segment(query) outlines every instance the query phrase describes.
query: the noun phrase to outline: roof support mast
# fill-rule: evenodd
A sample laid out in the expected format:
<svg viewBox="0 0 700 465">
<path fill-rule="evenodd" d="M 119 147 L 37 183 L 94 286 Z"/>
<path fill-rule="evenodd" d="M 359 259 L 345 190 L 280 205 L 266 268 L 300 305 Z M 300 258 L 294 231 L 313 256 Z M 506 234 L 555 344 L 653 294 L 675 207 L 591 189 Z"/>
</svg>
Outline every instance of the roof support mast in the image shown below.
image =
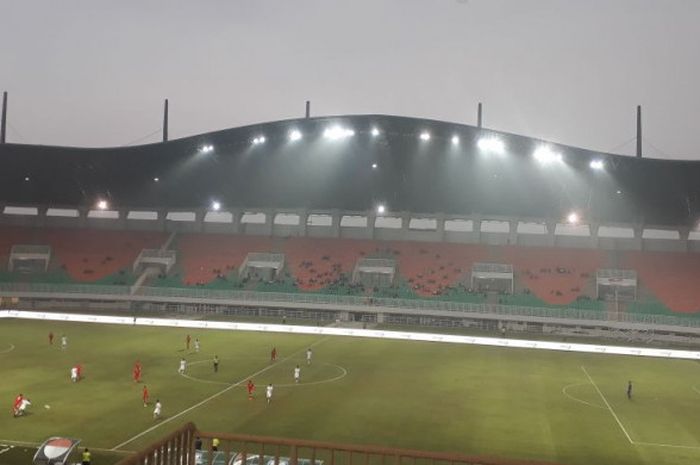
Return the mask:
<svg viewBox="0 0 700 465">
<path fill-rule="evenodd" d="M 641 159 L 643 155 L 642 152 L 642 126 L 641 105 L 637 105 L 637 117 L 636 124 L 637 122 L 636 143 L 636 157 Z"/>
<path fill-rule="evenodd" d="M 5 91 L 3 92 L 2 113 L 0 123 L 0 144 L 4 144 L 6 141 L 6 128 L 7 106 L 7 92 Z"/>
<path fill-rule="evenodd" d="M 164 106 L 163 127 L 163 142 L 167 142 L 168 140 L 168 99 L 166 98 L 164 102 Z"/>
</svg>

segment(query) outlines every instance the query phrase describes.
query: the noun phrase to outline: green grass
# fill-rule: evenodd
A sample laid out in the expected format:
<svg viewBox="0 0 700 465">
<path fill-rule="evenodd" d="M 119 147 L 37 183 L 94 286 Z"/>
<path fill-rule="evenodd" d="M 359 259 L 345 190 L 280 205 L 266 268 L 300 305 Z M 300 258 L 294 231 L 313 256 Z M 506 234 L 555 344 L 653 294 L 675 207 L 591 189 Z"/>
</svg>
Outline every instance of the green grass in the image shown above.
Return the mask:
<svg viewBox="0 0 700 465">
<path fill-rule="evenodd" d="M 141 406 L 141 388 L 130 379 L 132 365 L 137 358 L 144 364 L 144 379 L 153 397 L 162 400 L 165 420 L 227 387 L 228 383 L 244 380 L 257 372 L 258 399 L 248 402 L 243 387 L 236 387 L 122 447 L 134 451 L 191 420 L 201 429 L 413 448 L 520 459 L 542 460 L 570 465 L 609 464 L 691 465 L 700 462 L 700 399 L 700 372 L 697 362 L 430 343 L 204 330 L 189 332 L 203 341 L 201 354 L 183 352 L 186 330 L 13 320 L 0 320 L 0 353 L 14 345 L 14 350 L 0 354 L 0 396 L 9 408 L 0 417 L 0 445 L 3 440 L 39 442 L 54 434 L 81 438 L 87 447 L 109 449 L 153 426 L 152 409 Z M 9 413 L 10 402 L 21 391 L 33 401 L 31 416 L 15 419 Z M 631 444 L 581 367 L 586 369 L 633 441 L 689 447 L 671 447 Z M 69 336 L 69 349 L 64 352 L 47 344 L 48 331 Z M 78 361 L 84 365 L 86 379 L 76 384 L 69 383 L 69 367 Z M 344 376 L 332 382 L 290 386 L 293 366 L 302 363 L 302 382 L 313 383 Z M 14 450 L 0 456 L 0 464 L 26 464 L 26 455 Z M 268 407 L 262 399 L 263 388 L 269 381 L 277 385 L 273 403 Z M 191 363 L 188 374 L 198 381 L 177 375 L 177 362 L 184 354 Z M 303 351 L 314 343 L 315 358 L 312 367 L 303 366 Z M 214 374 L 208 360 L 216 353 L 221 359 L 220 373 Z M 624 391 L 629 378 L 635 383 L 634 400 L 627 400 Z M 281 359 L 271 366 L 268 358 L 272 345 L 277 347 Z M 113 463 L 118 456 L 100 455 L 100 464 Z"/>
</svg>

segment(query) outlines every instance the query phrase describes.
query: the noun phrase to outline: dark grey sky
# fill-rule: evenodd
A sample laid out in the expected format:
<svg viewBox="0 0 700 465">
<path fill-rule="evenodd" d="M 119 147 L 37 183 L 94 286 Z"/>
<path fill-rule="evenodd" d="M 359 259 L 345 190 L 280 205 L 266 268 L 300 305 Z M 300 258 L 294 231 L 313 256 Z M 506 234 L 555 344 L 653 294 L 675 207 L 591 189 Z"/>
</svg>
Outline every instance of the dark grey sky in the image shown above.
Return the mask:
<svg viewBox="0 0 700 465">
<path fill-rule="evenodd" d="M 364 113 L 382 113 L 432 118 L 474 124 L 476 102 L 484 101 L 487 127 L 599 150 L 632 153 L 634 132 L 635 105 L 644 105 L 645 153 L 662 157 L 700 158 L 700 0 L 218 0 L 109 1 L 95 0 L 0 0 L 0 89 L 10 92 L 9 140 L 15 142 L 88 146 L 125 145 L 160 128 L 162 98 L 171 99 L 171 138 L 257 122 L 302 116 L 305 99 L 311 99 L 313 115 Z M 159 134 L 143 140 L 158 141 Z"/>
</svg>

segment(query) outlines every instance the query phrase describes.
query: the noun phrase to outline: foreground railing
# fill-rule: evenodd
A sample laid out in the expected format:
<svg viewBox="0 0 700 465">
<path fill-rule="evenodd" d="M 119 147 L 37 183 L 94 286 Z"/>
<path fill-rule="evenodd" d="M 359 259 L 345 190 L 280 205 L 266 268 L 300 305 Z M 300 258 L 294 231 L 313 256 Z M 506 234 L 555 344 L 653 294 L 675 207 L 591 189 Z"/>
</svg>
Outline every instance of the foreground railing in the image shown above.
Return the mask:
<svg viewBox="0 0 700 465">
<path fill-rule="evenodd" d="M 188 423 L 178 430 L 134 455 L 120 461 L 117 465 L 501 465 L 514 462 L 520 465 L 553 465 L 545 462 L 529 461 L 509 462 L 500 458 L 496 458 L 373 446 L 342 444 L 306 440 L 256 436 L 240 434 L 199 432 L 193 423 Z"/>
<path fill-rule="evenodd" d="M 521 317 L 594 321 L 611 321 L 609 314 L 604 311 L 573 308 L 555 308 L 492 304 L 484 304 L 437 300 L 388 298 L 381 298 L 313 293 L 289 293 L 236 290 L 221 290 L 202 288 L 141 287 L 135 295 L 129 295 L 129 286 L 69 284 L 28 283 L 0 283 L 0 294 L 7 296 L 52 297 L 60 298 L 65 297 L 85 299 L 144 301 L 163 301 L 189 303 L 213 303 L 225 305 L 255 305 L 273 307 L 283 307 L 287 304 L 306 305 L 319 309 L 338 310 L 352 310 L 353 306 L 359 310 L 392 311 L 399 314 L 402 310 L 425 312 L 438 312 L 470 314 L 499 315 L 514 317 Z M 626 312 L 615 314 L 614 322 L 633 323 L 700 328 L 700 318 Z"/>
</svg>

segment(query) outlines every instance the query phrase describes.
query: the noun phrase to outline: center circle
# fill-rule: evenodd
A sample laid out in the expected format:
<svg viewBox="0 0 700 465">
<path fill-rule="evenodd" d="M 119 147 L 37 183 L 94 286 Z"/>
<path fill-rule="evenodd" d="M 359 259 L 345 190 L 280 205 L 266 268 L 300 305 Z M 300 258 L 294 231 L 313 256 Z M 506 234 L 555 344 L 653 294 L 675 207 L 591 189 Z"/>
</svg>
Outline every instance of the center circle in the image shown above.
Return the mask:
<svg viewBox="0 0 700 465">
<path fill-rule="evenodd" d="M 294 382 L 293 369 L 296 363 L 291 361 L 285 361 L 272 365 L 263 373 L 255 377 L 258 380 L 262 380 L 266 383 L 271 383 L 280 388 L 289 387 L 306 386 L 330 383 L 338 381 L 346 376 L 348 372 L 344 367 L 326 362 L 315 361 L 310 365 L 299 363 L 301 370 L 301 377 L 298 383 Z M 201 368 L 192 368 L 207 364 L 207 373 L 212 374 L 213 370 L 213 359 L 206 359 L 189 362 L 185 373 L 179 375 L 194 382 L 227 386 L 238 384 L 243 388 L 245 382 L 215 380 L 210 376 L 204 375 Z M 223 366 L 234 359 L 220 359 L 219 375 L 223 370 Z M 261 386 L 261 381 L 255 383 Z"/>
</svg>

